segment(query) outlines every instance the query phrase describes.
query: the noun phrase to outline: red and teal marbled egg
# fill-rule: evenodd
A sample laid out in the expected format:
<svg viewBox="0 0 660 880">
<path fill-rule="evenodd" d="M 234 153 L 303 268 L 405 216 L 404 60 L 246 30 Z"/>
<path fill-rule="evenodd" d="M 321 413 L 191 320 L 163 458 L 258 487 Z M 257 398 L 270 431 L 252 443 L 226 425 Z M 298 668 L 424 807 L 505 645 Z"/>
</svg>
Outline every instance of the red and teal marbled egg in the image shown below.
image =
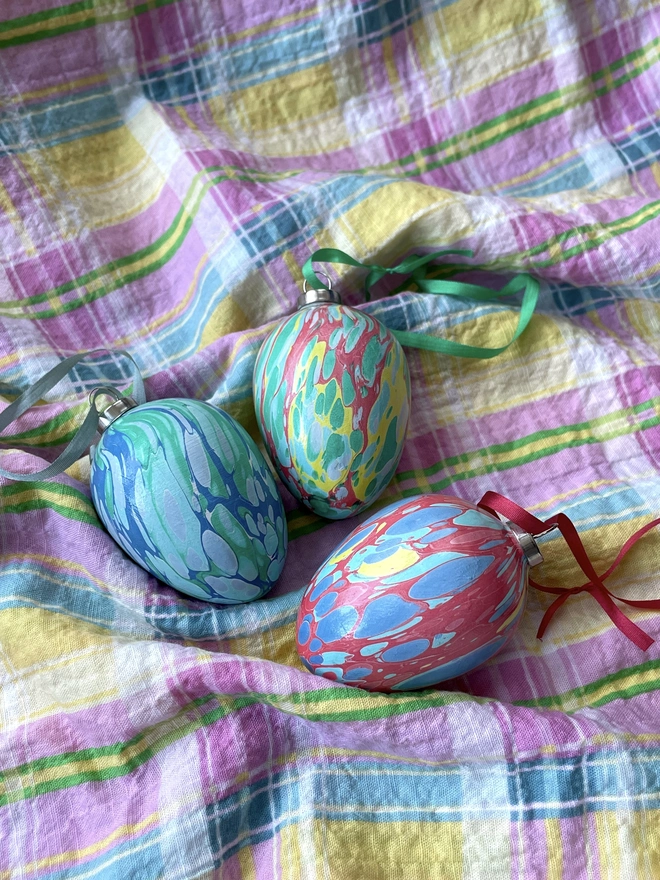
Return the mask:
<svg viewBox="0 0 660 880">
<path fill-rule="evenodd" d="M 463 674 L 491 658 L 513 635 L 521 616 L 526 598 L 529 566 L 521 548 L 503 522 L 477 506 L 451 496 L 428 493 L 386 507 L 355 529 L 318 570 L 304 595 L 298 614 L 297 648 L 303 662 L 310 672 L 375 691 L 398 691 L 424 688 Z"/>
<path fill-rule="evenodd" d="M 282 480 L 293 494 L 317 514 L 332 519 L 344 518 L 363 511 L 382 492 L 394 474 L 402 452 L 410 408 L 410 382 L 404 351 L 390 331 L 374 318 L 354 309 L 336 304 L 306 306 L 280 324 L 264 342 L 256 360 L 254 375 L 254 394 L 257 419 L 265 443 Z"/>
</svg>

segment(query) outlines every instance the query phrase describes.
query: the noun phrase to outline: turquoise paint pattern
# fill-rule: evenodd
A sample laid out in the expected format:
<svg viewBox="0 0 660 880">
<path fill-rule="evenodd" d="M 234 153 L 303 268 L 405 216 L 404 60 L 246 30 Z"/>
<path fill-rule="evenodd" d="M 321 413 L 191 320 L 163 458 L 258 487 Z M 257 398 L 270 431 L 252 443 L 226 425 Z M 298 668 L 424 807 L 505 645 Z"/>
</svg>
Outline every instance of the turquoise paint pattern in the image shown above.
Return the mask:
<svg viewBox="0 0 660 880">
<path fill-rule="evenodd" d="M 267 463 L 248 433 L 225 412 L 199 400 L 167 399 L 144 404 L 121 415 L 103 434 L 93 456 L 91 475 L 92 498 L 100 518 L 111 535 L 132 558 L 161 581 L 193 597 L 219 603 L 236 604 L 260 598 L 274 585 L 283 568 L 287 547 L 287 531 L 283 505 Z"/>
<path fill-rule="evenodd" d="M 314 512 L 329 519 L 347 518 L 364 510 L 378 497 L 392 478 L 402 453 L 410 407 L 410 381 L 404 351 L 389 330 L 377 320 L 352 308 L 332 304 L 304 308 L 281 323 L 265 341 L 256 360 L 254 372 L 254 394 L 257 419 L 265 443 L 281 477 L 291 492 Z"/>
</svg>

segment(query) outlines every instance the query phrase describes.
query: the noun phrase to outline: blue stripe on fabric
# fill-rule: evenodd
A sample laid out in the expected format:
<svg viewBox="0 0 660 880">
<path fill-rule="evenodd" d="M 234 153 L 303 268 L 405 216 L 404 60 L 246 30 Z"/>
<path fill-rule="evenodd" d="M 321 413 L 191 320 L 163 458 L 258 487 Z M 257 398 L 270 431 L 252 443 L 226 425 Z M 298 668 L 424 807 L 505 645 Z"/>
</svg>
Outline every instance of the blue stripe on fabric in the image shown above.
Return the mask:
<svg viewBox="0 0 660 880">
<path fill-rule="evenodd" d="M 621 486 L 607 493 L 606 497 L 598 493 L 586 497 L 563 501 L 560 509 L 571 518 L 575 524 L 583 529 L 588 527 L 595 528 L 606 523 L 611 524 L 621 522 L 629 522 L 631 518 L 631 513 L 652 517 L 657 515 L 657 511 L 646 505 L 645 501 L 634 486 Z M 644 420 L 645 414 L 640 412 L 636 418 L 640 420 Z"/>
<path fill-rule="evenodd" d="M 101 124 L 83 131 L 71 132 L 55 137 L 48 138 L 34 143 L 35 138 L 31 135 L 32 142 L 23 137 L 23 142 L 19 141 L 16 147 L 7 145 L 5 138 L 6 132 L 0 132 L 0 157 L 13 155 L 17 155 L 38 149 L 44 149 L 75 141 L 82 138 L 106 133 L 124 127 L 125 122 L 121 117 L 111 122 Z"/>
<path fill-rule="evenodd" d="M 391 178 L 379 177 L 372 179 L 357 175 L 344 175 L 319 184 L 300 195 L 283 200 L 252 221 L 246 222 L 236 233 L 243 243 L 254 265 L 262 267 L 280 255 L 311 239 L 322 228 L 380 189 L 395 182 Z M 325 208 L 322 219 L 319 213 Z"/>
<path fill-rule="evenodd" d="M 391 762 L 363 762 L 356 758 L 344 763 L 287 767 L 245 787 L 207 807 L 209 840 L 218 865 L 223 861 L 240 849 L 271 838 L 284 827 L 312 817 L 375 823 L 421 821 L 435 822 L 500 819 L 531 821 L 544 818 L 566 818 L 605 810 L 658 808 L 657 792 L 660 787 L 660 752 L 656 750 L 630 752 L 617 764 L 621 753 L 610 751 L 559 759 L 551 757 L 532 762 L 494 764 L 482 773 L 461 772 L 460 765 L 432 768 L 398 767 Z"/>
<path fill-rule="evenodd" d="M 246 605 L 224 606 L 199 601 L 195 602 L 181 594 L 181 602 L 168 606 L 145 604 L 144 609 L 145 619 L 163 636 L 196 641 L 211 639 L 222 640 L 247 637 L 272 632 L 273 628 L 295 623 L 303 589 L 301 588 L 281 596 L 254 601 Z"/>
<path fill-rule="evenodd" d="M 660 130 L 656 124 L 651 124 L 628 136 L 611 142 L 628 174 L 633 174 L 657 162 L 660 151 Z"/>
<path fill-rule="evenodd" d="M 555 168 L 531 181 L 501 188 L 498 192 L 513 197 L 528 197 L 544 195 L 580 188 L 591 188 L 595 186 L 595 181 L 589 168 L 581 157 L 576 157 L 569 161 L 559 168 Z"/>
<path fill-rule="evenodd" d="M 302 588 L 278 597 L 256 601 L 244 606 L 224 606 L 194 600 L 163 585 L 162 589 L 179 600 L 173 605 L 156 605 L 146 604 L 142 607 L 131 608 L 102 593 L 87 579 L 69 572 L 60 572 L 60 577 L 66 580 L 66 585 L 53 583 L 45 569 L 43 574 L 36 571 L 39 563 L 18 561 L 15 566 L 10 563 L 5 564 L 5 573 L 0 582 L 0 612 L 13 608 L 39 608 L 93 624 L 108 630 L 145 635 L 149 637 L 201 641 L 212 638 L 222 640 L 245 637 L 271 631 L 274 625 L 282 626 L 294 623 L 302 594 Z M 9 575 L 6 570 L 11 567 L 25 570 L 18 574 Z M 139 573 L 146 581 L 147 576 L 140 568 Z"/>
<path fill-rule="evenodd" d="M 21 115 L 13 118 L 7 117 L 0 122 L 0 155 L 18 154 L 36 148 L 51 147 L 83 137 L 103 133 L 124 126 L 126 119 L 121 115 L 114 93 L 105 86 L 76 95 L 37 105 L 29 105 Z"/>
<path fill-rule="evenodd" d="M 230 72 L 229 82 L 232 89 L 242 89 L 268 81 L 328 61 L 324 30 L 315 22 L 308 23 L 259 38 L 250 37 L 249 41 L 223 55 L 224 61 Z"/>
<path fill-rule="evenodd" d="M 633 289 L 624 285 L 615 289 L 609 288 L 588 286 L 579 288 L 564 283 L 545 282 L 552 294 L 553 303 L 557 312 L 564 316 L 573 318 L 581 316 L 591 311 L 602 309 L 628 299 L 656 301 L 660 298 L 660 276 L 656 275 L 645 280 L 644 286 Z"/>
<path fill-rule="evenodd" d="M 438 10 L 454 4 L 457 0 L 398 0 L 367 0 L 367 2 L 353 4 L 353 9 L 359 48 L 388 39 L 407 28 L 425 16 L 429 15 Z"/>
<path fill-rule="evenodd" d="M 622 299 L 621 291 L 615 292 L 607 288 L 593 287 L 584 287 L 578 288 L 564 283 L 550 283 L 554 303 L 559 313 L 569 317 L 577 317 L 592 311 L 609 306 Z"/>
<path fill-rule="evenodd" d="M 328 57 L 323 30 L 315 22 L 301 25 L 286 31 L 254 38 L 236 47 L 208 52 L 202 56 L 156 70 L 140 77 L 145 96 L 154 102 L 186 105 L 224 93 L 228 89 L 233 92 L 238 91 L 325 63 Z"/>
</svg>

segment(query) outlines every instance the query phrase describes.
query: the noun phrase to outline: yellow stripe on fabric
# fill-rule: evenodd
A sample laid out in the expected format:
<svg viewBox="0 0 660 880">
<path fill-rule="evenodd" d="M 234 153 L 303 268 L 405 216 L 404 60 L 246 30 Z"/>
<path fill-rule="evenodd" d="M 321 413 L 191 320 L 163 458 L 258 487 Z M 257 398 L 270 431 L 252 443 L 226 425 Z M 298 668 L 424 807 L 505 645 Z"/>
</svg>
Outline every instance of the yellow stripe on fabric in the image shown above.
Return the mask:
<svg viewBox="0 0 660 880">
<path fill-rule="evenodd" d="M 45 482 L 41 482 L 38 488 L 30 487 L 30 483 L 24 484 L 26 488 L 7 498 L 6 504 L 14 507 L 24 503 L 37 500 L 47 502 L 55 503 L 68 509 L 95 516 L 95 511 L 91 501 L 84 496 L 72 495 L 63 496 L 55 489 L 51 489 Z M 0 489 L 0 499 L 3 494 Z"/>
<path fill-rule="evenodd" d="M 321 758 L 329 756 L 336 757 L 363 758 L 374 758 L 380 761 L 389 761 L 392 757 L 391 752 L 368 749 L 353 749 L 346 747 L 338 747 L 321 746 L 305 748 L 304 756 Z M 432 768 L 443 767 L 445 775 L 461 775 L 461 768 L 456 766 L 455 758 L 449 757 L 442 759 L 419 758 L 408 755 L 397 755 L 397 764 Z M 299 761 L 303 754 L 297 750 L 274 758 L 274 765 L 282 766 Z M 433 775 L 434 771 L 429 771 L 429 775 Z"/>
<path fill-rule="evenodd" d="M 106 184 L 114 188 L 120 183 L 121 177 L 134 169 L 147 158 L 143 148 L 133 135 L 129 127 L 125 125 L 99 134 L 90 135 L 50 147 L 45 147 L 40 150 L 38 160 L 29 163 L 36 169 L 31 174 L 38 184 L 38 171 L 45 166 L 50 173 L 56 173 L 69 189 L 78 189 Z"/>
<path fill-rule="evenodd" d="M 74 30 L 76 26 L 98 17 L 94 9 L 84 9 L 79 11 L 63 15 L 57 17 L 56 21 L 56 25 L 58 29 L 62 28 Z M 38 30 L 50 30 L 52 26 L 52 20 L 48 19 L 43 21 L 30 23 L 22 26 L 16 26 L 2 35 L 2 42 L 12 40 L 19 37 L 32 35 Z"/>
<path fill-rule="evenodd" d="M 627 675 L 619 675 L 615 682 L 605 680 L 600 688 L 591 688 L 583 694 L 579 694 L 579 689 L 565 696 L 560 694 L 555 698 L 544 698 L 543 703 L 544 707 L 560 710 L 565 713 L 571 713 L 587 708 L 610 702 L 618 696 L 622 699 L 629 698 L 641 693 L 660 690 L 660 674 L 657 669 L 652 668 L 641 671 L 634 671 Z M 604 629 L 613 627 L 605 619 Z M 561 639 L 559 644 L 564 645 L 566 639 Z M 526 701 L 527 704 L 535 701 Z"/>
<path fill-rule="evenodd" d="M 211 345 L 226 334 L 244 330 L 250 327 L 250 322 L 245 313 L 241 308 L 234 293 L 224 297 L 218 304 L 206 322 L 197 351 L 201 351 Z"/>
<path fill-rule="evenodd" d="M 240 873 L 240 880 L 258 880 L 257 870 L 252 846 L 244 846 L 239 849 L 236 857 L 238 862 Z"/>
<path fill-rule="evenodd" d="M 223 38 L 227 44 L 238 42 L 268 31 L 275 31 L 284 25 L 302 21 L 308 19 L 313 18 L 318 14 L 314 6 L 295 12 L 271 18 L 267 21 L 257 25 L 254 25 L 247 29 L 230 34 Z"/>
<path fill-rule="evenodd" d="M 38 607 L 20 608 L 13 607 L 0 612 L 0 642 L 3 646 L 3 657 L 7 658 L 15 670 L 31 666 L 58 657 L 66 656 L 79 651 L 94 648 L 103 656 L 97 657 L 95 662 L 110 661 L 112 637 L 108 631 L 92 624 Z"/>
<path fill-rule="evenodd" d="M 657 347 L 660 334 L 660 303 L 654 303 L 644 300 L 625 300 L 621 304 L 630 323 L 640 338 L 649 343 L 653 344 Z M 636 365 L 643 367 L 647 366 L 649 360 L 640 358 L 633 347 L 625 344 L 624 340 L 619 335 L 617 339 L 618 345 L 626 351 Z"/>
<path fill-rule="evenodd" d="M 452 880 L 461 878 L 465 841 L 462 823 L 458 821 L 428 822 L 423 821 L 371 822 L 357 822 L 348 815 L 346 821 L 321 818 L 314 820 L 313 832 L 314 850 L 316 857 L 316 876 L 320 878 L 364 878 L 370 880 Z M 355 810 L 355 804 L 346 807 L 347 814 Z"/>
<path fill-rule="evenodd" d="M 307 876 L 307 867 L 304 862 L 304 856 L 301 846 L 301 836 L 306 836 L 312 822 L 299 821 L 283 826 L 280 832 L 280 872 L 278 880 L 299 880 Z"/>
<path fill-rule="evenodd" d="M 236 99 L 235 110 L 243 119 L 243 126 L 249 131 L 260 132 L 279 127 L 303 123 L 307 120 L 315 118 L 337 108 L 338 104 L 331 63 L 322 63 L 309 68 L 266 81 L 235 93 Z M 348 146 L 348 139 L 344 145 Z"/>
<path fill-rule="evenodd" d="M 115 686 L 105 690 L 95 690 L 86 696 L 75 699 L 67 699 L 61 698 L 54 702 L 40 706 L 33 711 L 24 713 L 16 718 L 16 724 L 6 726 L 8 732 L 12 726 L 14 730 L 24 724 L 35 722 L 47 718 L 51 718 L 55 715 L 92 707 L 96 706 L 100 703 L 107 703 L 118 699 L 125 690 Z M 74 664 L 78 662 L 78 658 L 69 658 L 69 663 Z"/>
<path fill-rule="evenodd" d="M 556 818 L 547 818 L 543 821 L 546 839 L 546 861 L 547 867 L 546 880 L 565 880 L 564 865 L 564 858 L 560 825 L 560 820 Z"/>
<path fill-rule="evenodd" d="M 609 327 L 602 319 L 598 311 L 594 309 L 587 312 L 587 315 L 595 327 L 599 329 L 603 335 L 608 337 L 617 344 L 617 348 L 621 351 L 625 351 L 633 364 L 637 367 L 643 368 L 647 366 L 648 362 L 647 358 L 639 354 L 635 347 L 627 343 L 620 333 Z M 626 308 L 625 303 L 623 303 L 623 308 Z"/>
<path fill-rule="evenodd" d="M 649 520 L 647 513 L 638 510 L 631 512 L 635 515 L 621 522 L 602 523 L 597 527 L 591 527 L 588 521 L 578 522 L 580 535 L 591 560 L 597 571 L 605 570 L 611 564 L 620 548 L 631 535 Z M 534 579 L 547 585 L 559 587 L 584 581 L 585 577 L 561 536 L 542 540 L 544 563 L 535 568 Z M 645 557 L 650 558 L 660 547 L 660 531 L 656 529 L 648 533 L 620 564 L 607 583 L 613 592 L 622 591 L 628 583 L 633 585 L 643 577 L 639 569 L 639 561 Z M 643 598 L 636 589 L 634 595 L 626 593 L 627 598 Z M 649 573 L 650 579 L 654 573 Z"/>
<path fill-rule="evenodd" d="M 604 810 L 593 813 L 593 820 L 595 825 L 598 854 L 600 866 L 600 880 L 621 880 L 625 875 L 622 871 L 620 838 L 620 829 L 621 817 L 614 811 Z M 625 819 L 629 820 L 630 813 Z"/>
<path fill-rule="evenodd" d="M 475 232 L 474 221 L 463 201 L 447 190 L 428 186 L 410 181 L 394 181 L 385 187 L 379 188 L 342 215 L 341 226 L 348 226 L 353 230 L 354 248 L 356 253 L 375 252 L 382 248 L 384 241 L 390 241 L 398 229 L 409 229 L 411 221 L 415 220 L 415 235 L 419 241 L 424 241 L 429 247 L 435 241 L 443 245 L 469 237 Z M 432 207 L 442 209 L 442 229 L 438 223 L 438 213 L 431 211 Z"/>
<path fill-rule="evenodd" d="M 67 80 L 65 84 L 59 82 L 55 85 L 40 88 L 6 97 L 3 102 L 7 105 L 18 104 L 23 105 L 40 98 L 46 98 L 53 95 L 64 94 L 68 96 L 71 102 L 85 98 L 84 93 L 78 94 L 78 90 L 86 87 L 104 84 L 110 79 L 131 72 L 134 68 L 118 68 L 108 69 L 100 73 Z"/>
<path fill-rule="evenodd" d="M 0 209 L 9 220 L 20 240 L 26 256 L 35 256 L 37 251 L 33 241 L 26 227 L 20 214 L 16 208 L 10 195 L 2 182 L 0 180 Z"/>
<path fill-rule="evenodd" d="M 575 389 L 577 382 L 565 360 L 558 371 L 552 371 L 553 363 L 560 363 L 561 356 L 568 352 L 570 340 L 561 339 L 555 345 L 528 355 L 526 348 L 539 322 L 544 326 L 545 317 L 537 314 L 523 337 L 499 356 L 488 361 L 475 359 L 443 358 L 442 371 L 438 369 L 437 356 L 430 352 L 416 351 L 414 356 L 421 359 L 428 387 L 436 387 L 442 396 L 444 382 L 458 389 L 464 410 L 437 405 L 435 414 L 439 424 L 448 425 L 461 422 L 467 413 L 475 419 L 527 404 L 534 405 L 537 401 Z M 515 325 L 515 315 L 510 313 L 511 328 Z M 495 388 L 506 390 L 506 395 L 496 392 Z M 492 367 L 483 369 L 482 365 L 489 363 Z M 488 388 L 491 393 L 484 394 L 484 388 Z M 436 394 L 436 401 L 444 399 Z"/>
<path fill-rule="evenodd" d="M 630 826 L 631 836 L 637 863 L 634 877 L 643 877 L 660 878 L 660 809 L 635 810 L 631 816 Z M 655 795 L 657 800 L 658 794 L 656 789 Z"/>
<path fill-rule="evenodd" d="M 248 636 L 228 639 L 229 646 L 232 654 L 245 657 L 255 657 L 268 660 L 284 666 L 288 666 L 303 670 L 304 668 L 297 654 L 295 638 L 295 623 L 288 621 L 278 625 L 271 622 L 271 626 L 267 631 L 248 635 Z"/>
<path fill-rule="evenodd" d="M 544 10 L 540 0 L 527 0 L 525 4 L 511 3 L 484 4 L 481 0 L 460 0 L 444 6 L 435 15 L 443 44 L 449 56 L 459 55 L 491 38 L 494 34 L 519 31 L 538 19 L 542 19 Z"/>
<path fill-rule="evenodd" d="M 621 488 L 622 484 L 620 479 L 612 478 L 614 479 L 603 479 L 591 481 L 563 492 L 555 494 L 533 505 L 527 505 L 528 510 L 542 519 L 544 515 L 544 511 L 554 510 L 560 502 L 573 498 L 580 495 L 586 495 L 607 486 Z M 657 470 L 650 468 L 647 471 L 636 473 L 635 478 L 637 482 L 657 476 Z"/>
</svg>

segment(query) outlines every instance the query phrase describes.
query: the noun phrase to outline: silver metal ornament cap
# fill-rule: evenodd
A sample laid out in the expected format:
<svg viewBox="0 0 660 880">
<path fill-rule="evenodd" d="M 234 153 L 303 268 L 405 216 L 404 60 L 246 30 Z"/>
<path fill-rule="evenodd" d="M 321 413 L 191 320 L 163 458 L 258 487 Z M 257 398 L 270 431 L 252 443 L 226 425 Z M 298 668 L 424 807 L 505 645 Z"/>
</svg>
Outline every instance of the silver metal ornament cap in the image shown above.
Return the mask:
<svg viewBox="0 0 660 880">
<path fill-rule="evenodd" d="M 317 273 L 327 280 L 327 287 L 319 289 L 312 288 L 308 288 L 307 280 L 305 279 L 303 283 L 303 292 L 297 301 L 297 310 L 310 306 L 327 303 L 341 304 L 341 297 L 332 287 L 331 281 L 329 277 L 323 273 Z"/>
<path fill-rule="evenodd" d="M 504 524 L 510 532 L 515 541 L 521 549 L 530 567 L 533 567 L 542 563 L 544 559 L 541 553 L 534 537 L 511 521 L 506 520 Z"/>
<path fill-rule="evenodd" d="M 138 404 L 131 396 L 120 396 L 115 389 L 108 387 L 101 387 L 94 390 L 90 395 L 90 402 L 93 407 L 96 407 L 96 400 L 98 396 L 105 396 L 113 398 L 113 402 L 99 412 L 98 429 L 99 433 L 103 433 L 110 425 L 126 412 L 138 406 Z"/>
</svg>

